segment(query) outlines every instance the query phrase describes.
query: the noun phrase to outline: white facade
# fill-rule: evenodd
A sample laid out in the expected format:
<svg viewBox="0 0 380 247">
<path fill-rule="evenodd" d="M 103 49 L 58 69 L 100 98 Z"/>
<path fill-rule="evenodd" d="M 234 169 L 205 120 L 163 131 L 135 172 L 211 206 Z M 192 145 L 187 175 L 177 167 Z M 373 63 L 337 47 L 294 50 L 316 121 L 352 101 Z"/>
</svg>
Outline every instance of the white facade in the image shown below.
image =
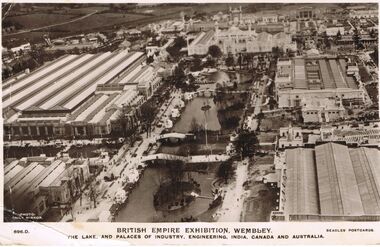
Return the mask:
<svg viewBox="0 0 380 247">
<path fill-rule="evenodd" d="M 294 127 L 290 126 L 288 127 L 284 127 L 280 128 L 279 147 L 279 148 L 292 147 L 299 147 L 303 146 L 303 140 L 302 133 L 302 129 L 298 127 Z"/>
<path fill-rule="evenodd" d="M 21 45 L 17 47 L 12 48 L 10 49 L 12 52 L 17 54 L 21 52 L 21 51 L 26 52 L 24 51 L 29 51 L 31 50 L 31 46 L 30 43 L 26 43 L 26 44 Z"/>
<path fill-rule="evenodd" d="M 320 122 L 322 123 L 326 122 L 330 122 L 338 120 L 344 117 L 345 113 L 345 109 L 342 104 L 339 100 L 331 99 L 317 99 L 309 98 L 307 99 L 303 99 L 302 104 L 303 104 L 302 109 L 302 116 L 304 120 L 304 123 L 316 122 Z"/>
<path fill-rule="evenodd" d="M 215 31 L 203 32 L 198 35 L 191 44 L 188 45 L 188 55 L 206 55 L 208 52 L 208 48 L 212 45 L 217 45 L 224 54 L 237 54 L 243 52 L 253 53 L 266 52 L 271 52 L 273 47 L 278 47 L 283 49 L 284 51 L 289 50 L 296 51 L 296 44 L 292 42 L 291 35 L 283 32 L 274 35 L 264 32 L 258 33 L 254 30 L 252 30 L 249 23 L 248 30 L 242 30 L 236 26 L 232 26 L 227 30 L 220 30 L 216 22 L 216 27 Z"/>
<path fill-rule="evenodd" d="M 221 49 L 224 54 L 230 53 L 235 54 L 242 52 L 254 53 L 263 52 L 271 52 L 273 47 L 278 47 L 283 49 L 284 51 L 288 49 L 292 50 L 296 50 L 295 42 L 293 43 L 290 35 L 282 32 L 274 35 L 265 32 L 257 33 L 251 29 L 250 24 L 248 30 L 242 30 L 237 27 L 233 26 L 227 30 L 219 30 L 217 27 L 215 34 L 216 43 Z"/>
<path fill-rule="evenodd" d="M 138 91 L 148 98 L 153 95 L 153 94 L 160 84 L 161 83 L 161 79 L 162 78 L 157 75 L 157 69 L 152 66 L 146 66 L 148 67 L 142 69 L 144 70 L 141 74 L 135 81 L 138 85 L 137 84 Z"/>
<path fill-rule="evenodd" d="M 277 92 L 279 108 L 287 108 L 301 106 L 301 102 L 302 98 L 315 98 L 320 100 L 327 98 L 336 98 L 340 97 L 344 100 L 351 100 L 364 99 L 364 92 L 360 89 L 338 88 L 334 89 L 309 90 L 296 89 L 290 90 L 281 90 Z"/>
<path fill-rule="evenodd" d="M 336 36 L 339 32 L 342 36 L 345 32 L 344 27 L 329 27 L 324 31 L 326 31 L 326 35 L 329 36 Z"/>
<path fill-rule="evenodd" d="M 351 10 L 349 14 L 350 17 L 353 18 L 369 18 L 378 17 L 378 10 L 376 9 L 359 9 L 357 10 Z"/>
</svg>

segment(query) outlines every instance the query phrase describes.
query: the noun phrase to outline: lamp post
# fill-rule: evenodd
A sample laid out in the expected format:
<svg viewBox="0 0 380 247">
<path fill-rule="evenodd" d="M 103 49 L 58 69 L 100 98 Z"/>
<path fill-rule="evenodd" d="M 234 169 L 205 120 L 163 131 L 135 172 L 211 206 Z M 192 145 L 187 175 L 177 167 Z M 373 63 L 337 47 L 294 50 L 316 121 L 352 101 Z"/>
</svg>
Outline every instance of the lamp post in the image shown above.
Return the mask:
<svg viewBox="0 0 380 247">
<path fill-rule="evenodd" d="M 206 112 L 212 107 L 208 104 L 206 105 L 204 101 L 204 105 L 201 108 L 201 109 L 204 113 L 205 117 L 205 140 L 206 148 L 210 148 L 208 146 L 207 131 L 207 119 Z M 212 154 L 212 150 L 210 149 L 211 154 Z"/>
</svg>

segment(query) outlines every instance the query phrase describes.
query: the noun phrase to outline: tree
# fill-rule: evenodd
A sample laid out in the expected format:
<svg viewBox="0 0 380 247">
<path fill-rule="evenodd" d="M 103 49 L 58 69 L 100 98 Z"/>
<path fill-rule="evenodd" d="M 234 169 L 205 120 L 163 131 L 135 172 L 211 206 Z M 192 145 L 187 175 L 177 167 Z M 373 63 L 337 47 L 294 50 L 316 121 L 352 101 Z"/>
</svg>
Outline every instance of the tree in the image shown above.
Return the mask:
<svg viewBox="0 0 380 247">
<path fill-rule="evenodd" d="M 215 67 L 216 62 L 215 61 L 215 60 L 210 57 L 209 56 L 204 64 L 205 67 Z"/>
<path fill-rule="evenodd" d="M 225 64 L 226 62 L 226 65 L 228 68 L 233 66 L 234 64 L 234 60 L 233 56 L 229 55 L 226 59 Z"/>
<path fill-rule="evenodd" d="M 376 36 L 374 29 L 371 29 L 369 33 L 370 37 L 375 38 Z"/>
<path fill-rule="evenodd" d="M 239 67 L 241 71 L 241 69 L 243 61 L 243 57 L 241 53 L 240 52 L 238 59 Z"/>
<path fill-rule="evenodd" d="M 253 67 L 253 57 L 252 53 L 246 53 L 246 59 L 247 69 L 251 69 L 249 68 Z"/>
<path fill-rule="evenodd" d="M 336 35 L 336 40 L 341 40 L 342 35 L 341 34 L 341 33 L 339 29 Z"/>
<path fill-rule="evenodd" d="M 293 57 L 294 57 L 294 52 L 290 49 L 286 49 L 286 53 L 287 57 L 290 57 L 288 58 Z"/>
<path fill-rule="evenodd" d="M 277 103 L 278 102 L 274 99 L 272 98 L 274 97 L 270 97 L 269 102 L 270 111 L 271 109 L 272 111 L 275 107 Z"/>
<path fill-rule="evenodd" d="M 154 33 L 149 29 L 144 30 L 142 31 L 142 35 L 146 37 L 147 38 L 152 38 L 156 36 L 155 33 Z"/>
<path fill-rule="evenodd" d="M 208 54 L 210 54 L 213 58 L 217 58 L 221 56 L 222 54 L 221 50 L 220 49 L 217 45 L 214 45 L 210 46 L 208 50 Z"/>
<path fill-rule="evenodd" d="M 323 36 L 323 41 L 326 48 L 330 48 L 331 46 L 329 38 L 327 35 L 326 30 L 324 33 L 323 31 L 322 38 Z"/>
<path fill-rule="evenodd" d="M 197 71 L 203 70 L 202 69 L 202 63 L 201 59 L 197 57 L 198 58 L 195 58 L 192 62 L 192 67 L 191 65 L 190 69 L 192 72 Z"/>
<path fill-rule="evenodd" d="M 74 54 L 80 54 L 80 49 L 78 47 L 74 47 L 74 49 L 72 50 Z"/>
<path fill-rule="evenodd" d="M 145 125 L 147 133 L 147 137 L 151 131 L 151 127 L 153 120 L 154 122 L 156 109 L 151 102 L 147 101 L 140 107 L 140 118 L 141 122 Z"/>
<path fill-rule="evenodd" d="M 232 178 L 232 177 L 234 173 L 234 169 L 232 165 L 232 161 L 231 160 L 227 160 L 227 161 L 221 163 L 218 169 L 217 174 L 218 177 L 224 179 L 224 182 L 227 183 L 228 179 Z"/>
<path fill-rule="evenodd" d="M 236 81 L 234 81 L 233 84 L 233 89 L 236 90 L 238 86 Z"/>
<path fill-rule="evenodd" d="M 96 208 L 98 194 L 97 192 L 96 185 L 94 182 L 90 184 L 89 193 L 89 197 L 91 202 L 92 201 L 94 204 L 94 208 Z"/>
<path fill-rule="evenodd" d="M 254 132 L 245 131 L 245 130 L 241 132 L 240 132 L 237 139 L 235 143 L 236 150 L 239 152 L 240 152 L 242 158 L 246 157 L 250 157 L 253 156 L 255 149 L 256 145 L 258 144 L 258 140 Z"/>
<path fill-rule="evenodd" d="M 274 58 L 278 58 L 280 55 L 280 49 L 277 45 L 276 47 L 272 47 L 272 53 Z"/>
<path fill-rule="evenodd" d="M 193 117 L 191 123 L 190 128 L 190 132 L 194 134 L 198 133 L 200 131 L 201 127 L 195 117 Z"/>
<path fill-rule="evenodd" d="M 150 64 L 153 63 L 154 59 L 153 56 L 150 56 L 146 58 L 146 64 Z"/>
<path fill-rule="evenodd" d="M 354 46 L 355 44 L 355 49 L 360 49 L 364 46 L 363 45 L 361 41 L 361 37 L 358 29 L 356 28 L 355 28 L 353 36 Z"/>
<path fill-rule="evenodd" d="M 173 45 L 168 47 L 166 50 L 170 55 L 170 56 L 176 60 L 178 60 L 180 57 L 180 50 L 184 47 L 186 47 L 187 43 L 185 39 L 182 37 L 178 37 L 174 40 L 174 44 Z"/>
<path fill-rule="evenodd" d="M 119 137 L 121 136 L 125 138 L 126 140 L 129 139 L 132 145 L 136 137 L 138 131 L 138 127 L 136 114 L 134 109 L 130 106 L 123 106 L 121 113 L 118 116 L 116 121 L 119 127 L 119 129 L 118 130 L 114 129 L 112 135 L 115 136 Z"/>
<path fill-rule="evenodd" d="M 193 75 L 189 73 L 188 76 L 187 76 L 190 83 L 190 84 L 194 84 L 196 79 Z"/>
<path fill-rule="evenodd" d="M 175 68 L 173 73 L 172 80 L 173 86 L 174 84 L 177 88 L 179 87 L 185 82 L 186 78 L 186 76 L 184 72 L 184 67 L 180 62 Z"/>
<path fill-rule="evenodd" d="M 378 47 L 376 46 L 373 53 L 371 55 L 372 58 L 378 67 Z"/>
</svg>

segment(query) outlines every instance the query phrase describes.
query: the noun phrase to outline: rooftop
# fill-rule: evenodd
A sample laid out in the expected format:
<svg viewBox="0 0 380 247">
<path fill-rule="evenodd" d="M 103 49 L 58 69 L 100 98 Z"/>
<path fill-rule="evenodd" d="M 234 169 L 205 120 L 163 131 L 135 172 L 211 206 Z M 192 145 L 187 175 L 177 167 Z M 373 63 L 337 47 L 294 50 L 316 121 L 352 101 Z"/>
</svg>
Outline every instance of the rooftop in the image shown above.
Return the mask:
<svg viewBox="0 0 380 247">
<path fill-rule="evenodd" d="M 359 89 L 352 75 L 347 75 L 346 70 L 347 63 L 345 59 L 341 58 L 296 58 L 291 61 L 294 75 L 291 79 L 291 84 L 294 89 L 304 89 L 308 90 L 323 89 L 347 88 L 354 89 Z M 289 69 L 285 67 L 289 65 L 289 61 L 280 61 L 277 65 L 277 70 L 280 75 Z M 291 75 L 293 73 L 284 73 L 287 75 Z"/>
<path fill-rule="evenodd" d="M 287 178 L 287 185 L 286 189 L 287 201 L 287 205 L 286 209 L 288 214 L 319 214 L 319 201 L 317 183 L 315 162 L 313 158 L 314 150 L 298 148 L 296 149 L 290 149 L 286 150 Z"/>
<path fill-rule="evenodd" d="M 4 87 L 3 90 L 3 108 L 12 107 L 22 111 L 29 109 L 36 111 L 53 110 L 71 110 L 75 108 L 85 99 L 95 92 L 97 85 L 106 84 L 111 81 L 131 66 L 144 55 L 142 52 L 134 52 L 120 51 L 118 52 L 110 52 L 95 54 L 72 55 L 64 56 L 42 67 Z"/>
<path fill-rule="evenodd" d="M 286 210 L 287 214 L 301 215 L 304 214 L 318 214 L 328 216 L 351 216 L 374 215 L 380 215 L 380 168 L 378 165 L 380 158 L 380 152 L 378 149 L 362 147 L 350 149 L 346 146 L 334 143 L 326 143 L 315 147 L 315 150 L 311 149 L 299 148 L 290 150 L 286 150 L 287 180 L 286 195 L 287 193 Z"/>
<path fill-rule="evenodd" d="M 208 44 L 210 40 L 214 37 L 214 33 L 216 33 L 212 30 L 209 31 L 205 32 L 203 32 L 199 33 L 197 37 L 192 41 L 191 45 L 195 46 L 198 45 L 204 45 Z"/>
</svg>

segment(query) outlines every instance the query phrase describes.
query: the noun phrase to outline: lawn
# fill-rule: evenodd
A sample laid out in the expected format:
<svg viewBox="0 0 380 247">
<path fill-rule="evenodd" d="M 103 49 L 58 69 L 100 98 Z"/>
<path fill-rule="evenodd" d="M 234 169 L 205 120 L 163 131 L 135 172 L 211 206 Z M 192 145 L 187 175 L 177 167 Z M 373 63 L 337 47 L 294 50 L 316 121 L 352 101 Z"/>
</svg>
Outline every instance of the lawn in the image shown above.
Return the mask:
<svg viewBox="0 0 380 247">
<path fill-rule="evenodd" d="M 370 84 L 365 86 L 370 98 L 371 98 L 372 101 L 376 106 L 378 102 L 378 97 L 379 93 L 378 86 L 375 84 Z"/>
<path fill-rule="evenodd" d="M 286 127 L 290 125 L 288 124 L 291 123 L 291 120 L 285 119 L 280 118 L 282 117 L 278 117 L 274 118 L 268 118 L 262 119 L 260 126 L 260 131 L 274 131 L 278 130 L 282 127 Z"/>
<path fill-rule="evenodd" d="M 372 81 L 373 80 L 372 77 L 367 71 L 364 66 L 359 66 L 359 74 L 361 78 L 361 80 L 365 83 L 369 81 Z"/>
<path fill-rule="evenodd" d="M 70 157 L 77 158 L 82 157 L 87 158 L 91 158 L 100 156 L 100 152 L 102 151 L 109 152 L 109 153 L 116 152 L 121 146 L 120 144 L 114 145 L 116 144 L 108 144 L 104 145 L 85 145 L 81 147 L 79 147 L 71 146 L 71 147 L 68 151 Z"/>
<path fill-rule="evenodd" d="M 268 222 L 270 219 L 270 215 L 271 211 L 277 210 L 276 209 L 277 202 L 276 204 L 277 194 L 276 196 L 277 191 L 274 189 L 269 187 L 264 184 L 260 183 L 255 183 L 250 189 L 250 196 L 245 200 L 244 204 L 243 221 L 246 222 Z"/>
<path fill-rule="evenodd" d="M 266 133 L 262 132 L 256 137 L 258 138 L 260 143 L 263 142 L 265 143 L 270 142 L 274 142 L 276 140 L 277 132 L 275 133 Z"/>
<path fill-rule="evenodd" d="M 34 147 L 28 147 L 13 146 L 9 147 L 4 147 L 3 152 L 4 150 L 4 158 L 15 158 L 19 159 L 24 157 L 37 156 L 44 154 L 49 157 L 54 157 L 61 149 L 54 146 Z"/>
<path fill-rule="evenodd" d="M 255 166 L 264 165 L 272 165 L 274 162 L 274 155 L 269 154 L 269 155 L 260 156 L 256 155 L 254 159 L 254 162 L 253 162 Z"/>
</svg>

